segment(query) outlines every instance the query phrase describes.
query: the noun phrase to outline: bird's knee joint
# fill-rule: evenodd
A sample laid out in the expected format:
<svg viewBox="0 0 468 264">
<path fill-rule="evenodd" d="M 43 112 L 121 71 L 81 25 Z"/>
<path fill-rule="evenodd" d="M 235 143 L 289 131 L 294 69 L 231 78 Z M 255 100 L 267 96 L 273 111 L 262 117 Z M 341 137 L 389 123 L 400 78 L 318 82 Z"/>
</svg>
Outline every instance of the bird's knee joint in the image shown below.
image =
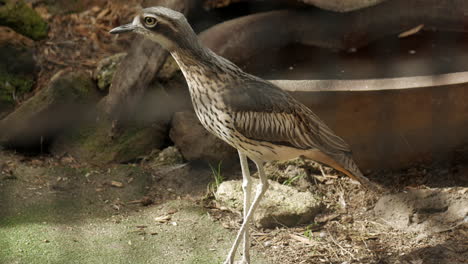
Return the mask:
<svg viewBox="0 0 468 264">
<path fill-rule="evenodd" d="M 250 179 L 248 180 L 244 180 L 242 184 L 242 188 L 245 190 L 251 187 L 252 183 Z"/>
<path fill-rule="evenodd" d="M 259 183 L 257 187 L 259 192 L 260 192 L 264 193 L 268 188 L 269 187 L 269 183 L 267 182 L 263 182 L 265 183 Z"/>
</svg>

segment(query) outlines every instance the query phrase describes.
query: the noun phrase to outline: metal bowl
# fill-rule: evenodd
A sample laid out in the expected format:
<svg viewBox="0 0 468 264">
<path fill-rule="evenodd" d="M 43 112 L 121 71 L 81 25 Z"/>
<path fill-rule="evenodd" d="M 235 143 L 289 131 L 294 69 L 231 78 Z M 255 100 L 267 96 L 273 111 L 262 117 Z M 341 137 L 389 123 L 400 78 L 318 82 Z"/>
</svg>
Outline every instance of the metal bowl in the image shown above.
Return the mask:
<svg viewBox="0 0 468 264">
<path fill-rule="evenodd" d="M 365 170 L 399 169 L 418 163 L 432 162 L 454 158 L 456 150 L 468 143 L 468 50 L 468 38 L 462 33 L 443 35 L 429 31 L 406 39 L 398 39 L 398 33 L 412 27 L 406 25 L 418 25 L 417 18 L 408 15 L 405 19 L 394 18 L 402 23 L 385 21 L 380 24 L 371 24 L 354 35 L 366 35 L 367 42 L 355 37 L 347 40 L 345 36 L 351 37 L 341 23 L 349 23 L 351 29 L 355 20 L 361 19 L 358 13 L 353 19 L 347 15 L 319 12 L 311 13 L 285 10 L 252 15 L 223 23 L 203 32 L 200 36 L 203 42 L 216 52 L 242 66 L 247 71 L 271 80 L 281 88 L 288 91 L 318 114 L 333 130 L 350 144 L 360 167 Z M 456 16 L 442 24 L 437 16 L 431 20 L 424 22 L 430 25 L 448 25 L 464 18 Z M 455 31 L 464 32 L 463 22 Z M 385 3 L 364 10 L 374 9 L 389 4 Z M 399 52 L 392 55 L 392 48 Z M 434 43 L 442 46 L 434 48 Z M 328 21 L 341 21 L 334 24 Z M 373 13 L 384 12 L 379 9 Z"/>
</svg>

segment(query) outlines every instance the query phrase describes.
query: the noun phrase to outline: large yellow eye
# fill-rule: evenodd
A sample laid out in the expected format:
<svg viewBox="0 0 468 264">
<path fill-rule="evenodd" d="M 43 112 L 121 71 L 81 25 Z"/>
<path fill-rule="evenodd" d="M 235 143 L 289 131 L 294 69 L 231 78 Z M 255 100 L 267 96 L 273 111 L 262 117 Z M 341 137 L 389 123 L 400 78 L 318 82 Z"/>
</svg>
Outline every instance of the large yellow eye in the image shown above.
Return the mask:
<svg viewBox="0 0 468 264">
<path fill-rule="evenodd" d="M 145 24 L 150 27 L 154 27 L 156 25 L 157 21 L 154 17 L 153 17 L 147 16 L 149 17 L 145 17 L 144 20 Z"/>
</svg>

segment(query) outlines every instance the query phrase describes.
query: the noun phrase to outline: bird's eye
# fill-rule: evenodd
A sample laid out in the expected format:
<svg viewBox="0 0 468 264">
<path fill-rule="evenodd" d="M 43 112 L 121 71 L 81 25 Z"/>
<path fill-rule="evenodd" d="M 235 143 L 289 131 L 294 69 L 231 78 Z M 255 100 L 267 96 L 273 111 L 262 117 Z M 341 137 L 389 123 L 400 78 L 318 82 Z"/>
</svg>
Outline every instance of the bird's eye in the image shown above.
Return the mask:
<svg viewBox="0 0 468 264">
<path fill-rule="evenodd" d="M 148 17 L 150 16 L 146 17 L 145 16 L 144 21 L 147 26 L 154 27 L 156 25 L 157 21 L 154 17 Z"/>
</svg>

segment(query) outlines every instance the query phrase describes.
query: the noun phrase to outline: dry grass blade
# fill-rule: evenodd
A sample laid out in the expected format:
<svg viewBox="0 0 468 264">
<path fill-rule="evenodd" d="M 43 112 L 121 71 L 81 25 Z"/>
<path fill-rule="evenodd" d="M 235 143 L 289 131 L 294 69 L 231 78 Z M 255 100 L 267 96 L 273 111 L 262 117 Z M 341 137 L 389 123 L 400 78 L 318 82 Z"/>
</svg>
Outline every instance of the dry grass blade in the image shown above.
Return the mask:
<svg viewBox="0 0 468 264">
<path fill-rule="evenodd" d="M 332 242 L 341 249 L 341 251 L 345 252 L 346 253 L 354 260 L 356 260 L 355 256 L 350 251 L 346 249 L 337 242 L 329 231 L 327 229 L 327 232 Z"/>
<path fill-rule="evenodd" d="M 155 221 L 159 223 L 166 223 L 170 221 L 171 219 L 171 215 L 162 215 L 164 216 L 159 216 L 154 218 L 154 222 Z"/>
</svg>

